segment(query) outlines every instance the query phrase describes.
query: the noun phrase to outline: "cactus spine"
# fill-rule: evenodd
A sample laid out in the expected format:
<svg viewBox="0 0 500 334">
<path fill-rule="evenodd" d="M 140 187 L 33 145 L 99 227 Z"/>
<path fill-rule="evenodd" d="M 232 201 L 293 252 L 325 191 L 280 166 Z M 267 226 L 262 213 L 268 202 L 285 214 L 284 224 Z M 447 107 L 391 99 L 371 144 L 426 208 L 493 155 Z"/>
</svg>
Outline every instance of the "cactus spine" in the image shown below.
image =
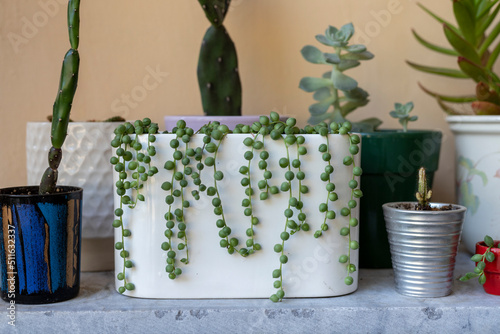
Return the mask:
<svg viewBox="0 0 500 334">
<path fill-rule="evenodd" d="M 49 166 L 44 173 L 40 185 L 39 194 L 55 193 L 58 173 L 58 167 L 62 158 L 62 152 L 61 148 L 67 134 L 67 130 L 72 103 L 77 86 L 79 64 L 80 60 L 78 51 L 79 37 L 79 14 L 80 0 L 69 0 L 68 5 L 68 30 L 71 47 L 64 57 L 57 96 L 53 106 L 53 112 L 51 134 L 51 141 L 52 145 L 48 155 Z"/>
<path fill-rule="evenodd" d="M 200 51 L 198 63 L 197 73 L 203 108 L 206 115 L 223 115 L 236 116 L 241 115 L 241 106 L 242 102 L 241 91 L 241 83 L 238 71 L 238 63 L 236 50 L 235 46 L 223 24 L 223 21 L 227 13 L 231 0 L 198 0 L 211 24 L 204 37 Z"/>
</svg>

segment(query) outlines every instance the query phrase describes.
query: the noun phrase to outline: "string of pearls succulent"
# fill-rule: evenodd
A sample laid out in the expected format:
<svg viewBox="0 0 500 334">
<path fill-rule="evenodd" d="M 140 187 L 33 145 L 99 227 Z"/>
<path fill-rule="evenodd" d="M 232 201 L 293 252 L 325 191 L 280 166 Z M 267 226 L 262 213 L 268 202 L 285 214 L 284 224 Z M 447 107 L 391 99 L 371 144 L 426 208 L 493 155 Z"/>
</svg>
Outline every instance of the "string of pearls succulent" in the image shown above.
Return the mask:
<svg viewBox="0 0 500 334">
<path fill-rule="evenodd" d="M 158 132 L 158 125 L 147 118 L 136 121 L 133 125 L 128 122 L 117 127 L 114 132 L 115 136 L 110 145 L 115 149 L 115 156 L 111 157 L 110 161 L 118 175 L 118 180 L 115 184 L 116 192 L 120 197 L 120 202 L 119 207 L 114 211 L 116 218 L 113 222 L 113 227 L 121 229 L 121 241 L 115 242 L 115 249 L 120 251 L 120 255 L 123 260 L 123 267 L 121 272 L 117 274 L 117 279 L 123 281 L 123 285 L 118 288 L 119 292 L 123 293 L 127 290 L 135 290 L 134 284 L 128 281 L 126 274 L 126 269 L 130 269 L 134 266 L 133 262 L 130 258 L 129 252 L 126 248 L 125 238 L 132 236 L 131 231 L 123 226 L 123 216 L 124 212 L 123 207 L 125 205 L 131 209 L 135 208 L 138 202 L 146 200 L 144 196 L 141 192 L 146 181 L 151 177 L 158 173 L 158 169 L 151 165 L 151 157 L 156 156 L 156 150 L 153 144 L 156 140 L 155 134 Z M 142 145 L 139 141 L 137 135 L 148 134 L 147 147 L 144 151 Z"/>
<path fill-rule="evenodd" d="M 349 285 L 353 283 L 352 273 L 357 269 L 351 261 L 351 251 L 358 249 L 359 243 L 351 237 L 351 228 L 358 226 L 358 221 L 351 212 L 358 204 L 358 200 L 362 195 L 356 178 L 362 174 L 361 168 L 354 164 L 354 156 L 359 153 L 360 136 L 349 133 L 351 126 L 350 122 L 326 124 L 322 123 L 301 129 L 296 126 L 296 121 L 293 117 L 281 122 L 278 113 L 272 112 L 269 116 L 261 116 L 259 120 L 251 125 L 239 125 L 231 132 L 228 127 L 217 122 L 208 123 L 195 133 L 182 119 L 172 131 L 176 137 L 170 141 L 171 157 L 164 164 L 164 169 L 170 173 L 169 180 L 162 183 L 162 189 L 166 192 L 165 199 L 168 209 L 165 215 L 166 228 L 164 232 L 166 239 L 160 246 L 167 253 L 165 269 L 169 278 L 174 279 L 182 274 L 181 264 L 189 264 L 189 229 L 187 209 L 191 206 L 187 189 L 190 184 L 197 187 L 189 193 L 194 200 L 199 200 L 202 194 L 211 199 L 221 246 L 229 253 L 246 257 L 262 249 L 256 238 L 258 234 L 256 228 L 260 221 L 254 209 L 256 185 L 259 191 L 258 200 L 265 201 L 273 196 L 288 195 L 288 204 L 283 213 L 284 226 L 279 236 L 279 242 L 274 245 L 274 251 L 278 256 L 279 265 L 272 273 L 275 291 L 269 298 L 274 302 L 281 301 L 285 295 L 283 280 L 284 268 L 290 255 L 285 243 L 296 233 L 310 233 L 310 228 L 302 197 L 309 192 L 301 162 L 308 153 L 305 143 L 305 134 L 318 134 L 326 139 L 318 148 L 326 165 L 319 179 L 325 183 L 326 193 L 325 201 L 319 204 L 318 210 L 325 215 L 323 221 L 311 236 L 319 238 L 328 232 L 337 214 L 330 205 L 340 199 L 335 191 L 336 187 L 334 177 L 332 154 L 328 134 L 342 134 L 349 142 L 349 155 L 343 158 L 344 166 L 353 166 L 352 177 L 348 181 L 351 193 L 349 198 L 342 199 L 346 204 L 338 214 L 348 218 L 348 225 L 340 228 L 339 233 L 348 239 L 348 248 L 338 261 L 346 265 L 345 283 Z M 114 245 L 124 260 L 123 269 L 116 278 L 124 283 L 118 290 L 122 293 L 135 287 L 127 278 L 127 270 L 134 266 L 126 247 L 126 239 L 132 233 L 123 227 L 123 204 L 132 209 L 145 199 L 141 191 L 148 179 L 158 173 L 157 167 L 151 165 L 151 159 L 156 153 L 154 145 L 159 126 L 147 119 L 133 123 L 125 123 L 116 129 L 112 145 L 115 149 L 115 156 L 110 159 L 120 179 L 116 183 L 116 191 L 121 200 L 120 205 L 115 211 L 116 218 L 112 226 L 121 229 L 121 241 Z M 240 183 L 246 196 L 242 201 L 243 213 L 249 220 L 249 226 L 246 230 L 245 243 L 241 245 L 226 219 L 218 184 L 224 179 L 224 172 L 217 167 L 218 154 L 225 138 L 231 133 L 248 135 L 243 139 L 245 163 L 238 168 L 241 175 Z M 280 158 L 271 157 L 266 146 L 269 141 L 283 141 L 285 150 Z M 278 181 L 269 168 L 274 159 L 283 171 L 283 179 Z M 204 137 L 201 147 L 195 147 L 191 140 L 196 133 Z M 212 173 L 213 184 L 207 186 L 201 181 L 204 173 Z M 143 148 L 139 140 L 141 134 L 147 134 L 147 147 Z M 261 172 L 253 171 L 256 165 Z M 184 254 L 178 263 L 179 254 Z M 251 163 L 258 158 L 257 164 Z M 296 153 L 292 156 L 292 147 Z M 253 180 L 259 175 L 259 180 Z"/>
</svg>

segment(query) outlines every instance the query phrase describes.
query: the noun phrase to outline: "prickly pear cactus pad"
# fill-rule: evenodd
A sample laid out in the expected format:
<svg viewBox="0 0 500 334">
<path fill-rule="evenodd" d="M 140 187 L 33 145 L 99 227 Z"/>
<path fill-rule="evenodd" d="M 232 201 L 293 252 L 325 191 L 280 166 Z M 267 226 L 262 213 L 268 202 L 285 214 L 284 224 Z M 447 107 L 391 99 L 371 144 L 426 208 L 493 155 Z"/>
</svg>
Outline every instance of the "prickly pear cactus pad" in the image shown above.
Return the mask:
<svg viewBox="0 0 500 334">
<path fill-rule="evenodd" d="M 197 73 L 203 108 L 206 115 L 221 115 L 236 116 L 241 115 L 242 94 L 241 83 L 239 73 L 237 55 L 235 46 L 226 29 L 223 25 L 223 21 L 228 9 L 230 2 L 229 0 L 224 1 L 218 0 L 214 1 L 204 0 L 199 1 L 207 17 L 212 25 L 208 29 L 203 39 L 200 51 L 198 63 Z"/>
<path fill-rule="evenodd" d="M 204 11 L 207 18 L 213 26 L 222 26 L 223 22 L 228 10 L 231 0 L 198 0 L 201 6 Z"/>
</svg>

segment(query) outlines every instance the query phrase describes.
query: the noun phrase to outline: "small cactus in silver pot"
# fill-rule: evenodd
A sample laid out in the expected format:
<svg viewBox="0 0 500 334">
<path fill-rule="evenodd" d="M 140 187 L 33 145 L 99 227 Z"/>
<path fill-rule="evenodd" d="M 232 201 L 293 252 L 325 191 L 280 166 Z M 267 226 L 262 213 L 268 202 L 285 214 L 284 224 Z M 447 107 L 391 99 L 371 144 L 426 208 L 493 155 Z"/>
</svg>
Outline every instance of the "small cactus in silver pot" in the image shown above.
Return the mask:
<svg viewBox="0 0 500 334">
<path fill-rule="evenodd" d="M 431 208 L 429 204 L 432 196 L 432 190 L 428 189 L 428 185 L 426 173 L 424 166 L 419 169 L 418 178 L 418 190 L 416 194 L 416 198 L 418 202 L 417 209 L 420 210 L 430 210 Z"/>
</svg>

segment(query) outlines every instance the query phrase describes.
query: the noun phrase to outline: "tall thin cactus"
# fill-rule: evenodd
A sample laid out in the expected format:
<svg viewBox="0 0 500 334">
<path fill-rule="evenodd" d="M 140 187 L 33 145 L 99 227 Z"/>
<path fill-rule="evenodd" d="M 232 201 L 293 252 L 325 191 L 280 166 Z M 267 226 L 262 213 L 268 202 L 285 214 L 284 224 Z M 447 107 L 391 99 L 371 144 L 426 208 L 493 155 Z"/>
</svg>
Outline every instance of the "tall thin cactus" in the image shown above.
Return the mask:
<svg viewBox="0 0 500 334">
<path fill-rule="evenodd" d="M 58 174 L 58 167 L 62 158 L 62 152 L 61 148 L 67 135 L 67 130 L 71 108 L 77 85 L 79 65 L 80 60 L 78 51 L 79 37 L 79 29 L 80 21 L 79 14 L 80 0 L 69 0 L 68 7 L 67 17 L 69 37 L 71 47 L 64 57 L 57 96 L 53 106 L 53 112 L 51 134 L 51 140 L 52 146 L 49 151 L 48 158 L 49 166 L 43 175 L 39 189 L 39 194 L 55 193 Z"/>
<path fill-rule="evenodd" d="M 219 115 L 236 116 L 241 115 L 241 106 L 242 102 L 241 91 L 241 84 L 239 75 L 237 55 L 235 46 L 223 24 L 223 21 L 227 13 L 231 0 L 198 0 L 211 24 L 204 36 L 199 56 L 197 73 L 203 108 L 206 115 Z"/>
</svg>

